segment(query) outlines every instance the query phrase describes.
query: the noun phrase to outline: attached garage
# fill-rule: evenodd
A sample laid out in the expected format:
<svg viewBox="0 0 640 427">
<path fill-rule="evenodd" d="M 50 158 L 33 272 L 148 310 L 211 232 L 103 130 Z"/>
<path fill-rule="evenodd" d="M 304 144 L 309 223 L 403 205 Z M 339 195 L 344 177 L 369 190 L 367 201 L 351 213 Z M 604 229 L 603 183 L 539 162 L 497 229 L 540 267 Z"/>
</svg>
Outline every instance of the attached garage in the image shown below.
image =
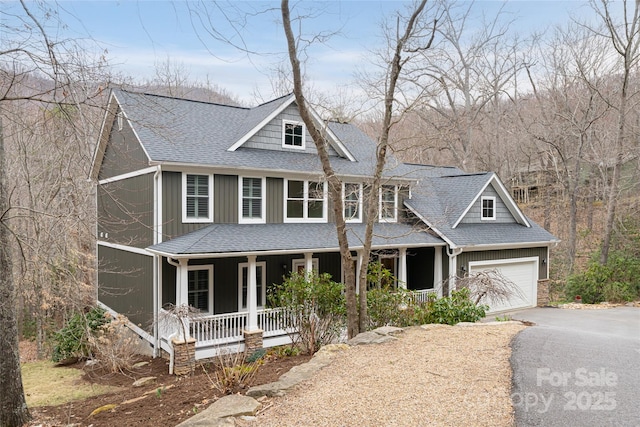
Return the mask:
<svg viewBox="0 0 640 427">
<path fill-rule="evenodd" d="M 515 295 L 507 302 L 498 303 L 482 301 L 490 306 L 489 312 L 492 313 L 509 310 L 536 306 L 537 302 L 538 265 L 539 261 L 539 257 L 530 257 L 528 258 L 516 258 L 499 260 L 481 261 L 475 261 L 469 262 L 469 273 L 472 274 L 486 271 L 497 270 L 502 276 L 515 284 L 519 290 L 520 295 Z"/>
</svg>

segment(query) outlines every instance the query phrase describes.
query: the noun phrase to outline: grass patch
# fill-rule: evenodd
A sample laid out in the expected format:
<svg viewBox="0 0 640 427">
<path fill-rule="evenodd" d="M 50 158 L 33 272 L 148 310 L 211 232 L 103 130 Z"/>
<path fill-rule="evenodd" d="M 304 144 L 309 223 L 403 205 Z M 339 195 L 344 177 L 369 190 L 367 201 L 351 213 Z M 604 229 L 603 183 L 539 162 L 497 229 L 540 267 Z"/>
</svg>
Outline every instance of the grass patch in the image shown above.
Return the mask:
<svg viewBox="0 0 640 427">
<path fill-rule="evenodd" d="M 119 391 L 119 388 L 93 384 L 82 380 L 83 371 L 75 368 L 59 367 L 48 361 L 22 363 L 22 378 L 25 391 L 27 405 L 31 407 L 46 406 L 54 406 L 106 393 Z"/>
</svg>

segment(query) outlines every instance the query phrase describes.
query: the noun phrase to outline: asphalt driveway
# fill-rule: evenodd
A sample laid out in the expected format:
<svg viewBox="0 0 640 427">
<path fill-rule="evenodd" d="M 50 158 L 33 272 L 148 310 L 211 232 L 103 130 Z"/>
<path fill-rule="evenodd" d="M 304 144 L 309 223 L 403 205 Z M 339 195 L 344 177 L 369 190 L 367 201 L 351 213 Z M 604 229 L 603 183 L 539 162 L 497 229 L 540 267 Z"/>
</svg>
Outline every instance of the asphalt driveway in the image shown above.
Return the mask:
<svg viewBox="0 0 640 427">
<path fill-rule="evenodd" d="M 513 341 L 511 361 L 513 372 L 512 394 L 517 426 L 640 426 L 640 308 L 628 307 L 617 307 L 603 310 L 574 310 L 551 308 L 534 308 L 510 313 L 513 319 L 530 321 L 537 324 L 521 332 Z"/>
</svg>

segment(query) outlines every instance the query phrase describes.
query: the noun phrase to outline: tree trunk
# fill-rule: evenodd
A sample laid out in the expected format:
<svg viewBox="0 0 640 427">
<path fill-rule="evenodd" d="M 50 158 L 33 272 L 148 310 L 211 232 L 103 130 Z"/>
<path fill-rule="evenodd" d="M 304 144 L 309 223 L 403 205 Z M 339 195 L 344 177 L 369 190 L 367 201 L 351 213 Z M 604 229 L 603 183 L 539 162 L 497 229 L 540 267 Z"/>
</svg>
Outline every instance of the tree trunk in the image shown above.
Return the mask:
<svg viewBox="0 0 640 427">
<path fill-rule="evenodd" d="M 11 257 L 6 215 L 8 208 L 5 171 L 6 171 L 2 120 L 0 116 L 0 427 L 16 427 L 21 426 L 31 419 L 25 400 L 20 369 L 19 344 L 15 306 L 15 290 L 12 276 Z"/>
<path fill-rule="evenodd" d="M 360 332 L 356 299 L 355 278 L 353 263 L 351 253 L 348 242 L 347 233 L 342 206 L 342 181 L 336 176 L 331 164 L 327 148 L 328 144 L 324 133 L 319 129 L 307 107 L 303 89 L 301 71 L 294 36 L 291 28 L 290 13 L 287 0 L 282 0 L 281 9 L 283 20 L 283 24 L 288 45 L 288 52 L 292 68 L 294 87 L 293 92 L 302 118 L 315 144 L 321 163 L 324 175 L 328 183 L 330 196 L 333 201 L 337 235 L 345 278 L 345 286 L 347 317 L 347 329 L 348 337 L 352 338 Z"/>
</svg>

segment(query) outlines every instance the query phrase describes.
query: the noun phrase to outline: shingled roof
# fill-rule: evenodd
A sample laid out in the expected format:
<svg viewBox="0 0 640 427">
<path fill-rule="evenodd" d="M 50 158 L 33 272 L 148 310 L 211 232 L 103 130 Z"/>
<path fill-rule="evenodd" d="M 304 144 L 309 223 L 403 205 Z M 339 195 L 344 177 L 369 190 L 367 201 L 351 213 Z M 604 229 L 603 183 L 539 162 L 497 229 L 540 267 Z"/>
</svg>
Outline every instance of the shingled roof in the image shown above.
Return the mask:
<svg viewBox="0 0 640 427">
<path fill-rule="evenodd" d="M 190 258 L 201 256 L 229 256 L 235 253 L 278 253 L 310 250 L 319 251 L 338 251 L 339 247 L 334 223 L 295 223 L 293 224 L 213 224 L 179 237 L 152 246 L 147 249 L 153 252 L 174 257 L 188 254 Z M 425 227 L 399 223 L 382 223 L 374 225 L 373 249 L 403 246 L 444 246 L 444 241 L 425 232 Z M 348 224 L 348 236 L 353 250 L 362 246 L 365 228 L 365 224 Z"/>
<path fill-rule="evenodd" d="M 135 131 L 151 163 L 175 163 L 243 169 L 265 169 L 273 171 L 282 170 L 304 172 L 316 171 L 322 173 L 320 162 L 316 154 L 287 151 L 277 151 L 240 147 L 232 151 L 228 150 L 268 117 L 286 104 L 292 102 L 291 94 L 252 108 L 238 107 L 114 89 L 113 93 Z M 372 174 L 375 164 L 375 143 L 353 125 L 331 121 L 325 124 L 356 161 L 336 155 L 332 157 L 332 164 L 336 172 L 343 175 L 368 176 Z M 391 158 L 390 165 L 396 161 Z"/>
<path fill-rule="evenodd" d="M 554 236 L 524 216 L 510 196 L 506 195 L 502 199 L 513 212 L 516 222 L 508 224 L 494 223 L 469 224 L 459 222 L 467 209 L 480 195 L 483 190 L 490 184 L 501 186 L 498 178 L 493 172 L 473 173 L 465 173 L 457 169 L 415 165 L 405 165 L 412 168 L 410 176 L 416 179 L 411 198 L 405 201 L 405 206 L 414 214 L 426 223 L 439 235 L 453 247 L 490 246 L 532 244 L 546 244 L 559 241 Z"/>
</svg>

